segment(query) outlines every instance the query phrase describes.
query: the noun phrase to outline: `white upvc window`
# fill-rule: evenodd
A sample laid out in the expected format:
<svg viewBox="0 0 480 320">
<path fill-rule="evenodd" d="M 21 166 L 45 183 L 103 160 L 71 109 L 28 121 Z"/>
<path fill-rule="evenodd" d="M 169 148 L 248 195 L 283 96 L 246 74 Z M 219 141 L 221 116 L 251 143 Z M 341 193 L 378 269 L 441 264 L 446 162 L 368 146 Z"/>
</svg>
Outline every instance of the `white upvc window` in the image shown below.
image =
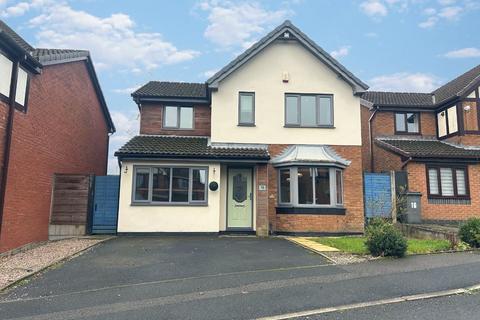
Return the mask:
<svg viewBox="0 0 480 320">
<path fill-rule="evenodd" d="M 189 130 L 194 128 L 194 112 L 193 107 L 175 106 L 164 106 L 164 117 L 163 124 L 164 128 L 179 129 L 184 129 Z"/>
<path fill-rule="evenodd" d="M 8 98 L 10 95 L 11 84 L 13 67 L 13 62 L 5 56 L 4 55 L 0 53 L 0 94 Z"/>
<path fill-rule="evenodd" d="M 25 106 L 27 94 L 28 77 L 28 73 L 24 70 L 21 68 L 18 69 L 17 80 L 15 102 L 22 106 Z"/>
</svg>

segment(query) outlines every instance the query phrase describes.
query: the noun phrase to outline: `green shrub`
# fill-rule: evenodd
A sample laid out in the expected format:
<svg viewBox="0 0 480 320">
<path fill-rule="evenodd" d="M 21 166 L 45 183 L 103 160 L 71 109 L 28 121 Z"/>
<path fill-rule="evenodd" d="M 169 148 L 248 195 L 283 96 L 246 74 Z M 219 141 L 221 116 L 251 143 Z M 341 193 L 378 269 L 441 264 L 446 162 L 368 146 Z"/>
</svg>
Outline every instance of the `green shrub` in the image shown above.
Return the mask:
<svg viewBox="0 0 480 320">
<path fill-rule="evenodd" d="M 407 240 L 397 228 L 391 223 L 381 219 L 372 219 L 366 229 L 366 245 L 370 253 L 374 256 L 386 256 L 403 257 L 407 250 Z"/>
<path fill-rule="evenodd" d="M 472 247 L 476 248 L 480 247 L 480 218 L 471 218 L 468 220 L 460 227 L 459 234 L 461 240 L 466 243 Z"/>
</svg>

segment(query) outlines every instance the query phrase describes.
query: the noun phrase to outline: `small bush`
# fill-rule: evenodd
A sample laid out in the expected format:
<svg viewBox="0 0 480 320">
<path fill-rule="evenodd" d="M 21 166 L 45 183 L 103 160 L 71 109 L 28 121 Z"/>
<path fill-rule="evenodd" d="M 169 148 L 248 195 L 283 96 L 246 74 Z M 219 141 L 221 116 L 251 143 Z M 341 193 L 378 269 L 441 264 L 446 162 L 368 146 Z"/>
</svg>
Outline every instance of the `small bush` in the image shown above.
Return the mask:
<svg viewBox="0 0 480 320">
<path fill-rule="evenodd" d="M 476 248 L 480 247 L 480 218 L 471 218 L 468 220 L 460 227 L 459 234 L 461 240 L 466 243 L 472 247 Z"/>
<path fill-rule="evenodd" d="M 374 256 L 386 256 L 403 257 L 407 250 L 407 240 L 397 228 L 391 223 L 381 219 L 373 219 L 369 224 L 366 230 L 366 245 L 370 253 Z"/>
</svg>

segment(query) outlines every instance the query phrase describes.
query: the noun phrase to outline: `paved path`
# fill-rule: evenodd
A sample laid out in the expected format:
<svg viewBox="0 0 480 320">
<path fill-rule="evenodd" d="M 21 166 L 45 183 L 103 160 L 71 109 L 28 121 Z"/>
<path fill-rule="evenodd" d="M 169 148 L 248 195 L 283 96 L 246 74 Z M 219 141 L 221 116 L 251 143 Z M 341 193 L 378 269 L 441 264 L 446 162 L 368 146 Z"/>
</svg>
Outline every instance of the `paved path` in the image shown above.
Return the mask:
<svg viewBox="0 0 480 320">
<path fill-rule="evenodd" d="M 62 267 L 51 271 L 0 298 L 0 319 L 217 319 L 248 319 L 317 308 L 362 302 L 400 296 L 469 286 L 480 282 L 480 255 L 475 253 L 449 254 L 410 257 L 399 260 L 383 260 L 353 265 L 341 266 L 331 265 L 321 257 L 283 239 L 182 237 L 164 238 L 121 238 L 104 243 L 85 254 L 67 263 Z"/>
</svg>

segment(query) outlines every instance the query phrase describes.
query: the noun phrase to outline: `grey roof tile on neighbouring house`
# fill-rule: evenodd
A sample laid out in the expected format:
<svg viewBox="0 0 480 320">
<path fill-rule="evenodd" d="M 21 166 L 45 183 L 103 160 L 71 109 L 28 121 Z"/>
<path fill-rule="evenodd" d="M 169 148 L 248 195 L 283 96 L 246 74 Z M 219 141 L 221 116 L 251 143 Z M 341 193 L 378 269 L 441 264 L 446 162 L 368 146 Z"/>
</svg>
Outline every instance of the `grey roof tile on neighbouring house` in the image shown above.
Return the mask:
<svg viewBox="0 0 480 320">
<path fill-rule="evenodd" d="M 169 158 L 167 157 L 198 159 L 215 159 L 220 160 L 224 159 L 265 160 L 271 159 L 266 148 L 240 147 L 213 147 L 209 145 L 207 137 L 160 136 L 139 135 L 133 138 L 118 150 L 114 155 L 120 158 L 126 158 L 130 157 L 137 158 Z"/>
<path fill-rule="evenodd" d="M 208 99 L 208 89 L 206 83 L 169 82 L 155 81 L 151 81 L 146 84 L 132 93 L 132 97 L 157 97 L 174 98 L 172 97 L 181 98 Z"/>
<path fill-rule="evenodd" d="M 368 89 L 368 85 L 363 82 L 341 64 L 299 29 L 288 20 L 287 20 L 280 25 L 257 42 L 208 79 L 207 82 L 209 85 L 213 85 L 234 70 L 242 65 L 252 57 L 256 55 L 265 45 L 267 45 L 279 37 L 286 31 L 292 32 L 294 37 L 297 37 L 300 42 L 309 50 L 319 58 L 324 61 L 326 65 L 352 85 L 354 85 L 358 91 L 363 91 Z"/>
<path fill-rule="evenodd" d="M 480 81 L 480 65 L 478 65 L 454 79 L 432 92 L 435 96 L 437 103 L 441 103 L 454 97 L 461 96 L 467 93 L 466 91 L 476 82 Z"/>
<path fill-rule="evenodd" d="M 33 49 L 33 47 L 29 44 L 19 35 L 4 22 L 0 19 L 0 33 L 4 33 L 7 36 L 13 41 L 21 48 L 25 51 L 30 53 Z"/>
<path fill-rule="evenodd" d="M 403 138 L 381 137 L 375 139 L 375 143 L 381 147 L 382 147 L 405 157 L 420 158 L 431 158 L 454 159 L 475 159 L 480 161 L 480 148 L 467 147 L 432 139 L 415 139 Z"/>
<path fill-rule="evenodd" d="M 367 91 L 362 96 L 362 98 L 373 103 L 378 106 L 412 106 L 433 107 L 434 105 L 431 93 L 415 93 L 393 92 L 389 92 Z"/>
<path fill-rule="evenodd" d="M 49 64 L 67 61 L 79 60 L 84 58 L 89 57 L 90 53 L 86 50 L 62 49 L 53 49 L 37 48 L 32 51 L 32 56 L 36 58 L 40 63 L 45 64 Z"/>
</svg>

